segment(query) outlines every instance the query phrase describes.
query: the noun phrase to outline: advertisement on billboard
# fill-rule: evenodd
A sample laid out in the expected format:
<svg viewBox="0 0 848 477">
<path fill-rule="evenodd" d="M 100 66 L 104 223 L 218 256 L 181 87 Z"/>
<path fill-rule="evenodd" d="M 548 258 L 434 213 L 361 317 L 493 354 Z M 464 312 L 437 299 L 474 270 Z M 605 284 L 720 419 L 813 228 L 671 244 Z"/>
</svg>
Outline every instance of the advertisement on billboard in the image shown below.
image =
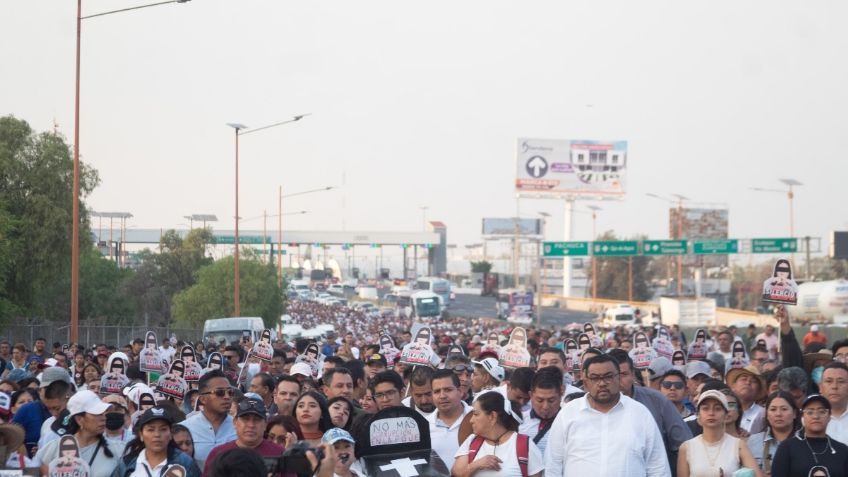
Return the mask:
<svg viewBox="0 0 848 477">
<path fill-rule="evenodd" d="M 624 195 L 627 166 L 627 141 L 557 140 L 519 138 L 517 142 L 516 159 L 516 192 L 520 194 L 593 199 L 620 198 Z"/>
<path fill-rule="evenodd" d="M 691 208 L 670 208 L 669 213 L 669 236 L 673 239 L 687 239 L 691 240 L 706 239 L 727 239 L 729 231 L 729 209 Z M 728 255 L 712 255 L 708 256 L 683 256 L 683 264 L 687 266 L 698 266 L 715 267 L 728 266 Z"/>
<path fill-rule="evenodd" d="M 483 218 L 482 223 L 482 235 L 506 235 L 510 236 L 519 235 L 541 235 L 541 219 L 517 218 Z"/>
</svg>

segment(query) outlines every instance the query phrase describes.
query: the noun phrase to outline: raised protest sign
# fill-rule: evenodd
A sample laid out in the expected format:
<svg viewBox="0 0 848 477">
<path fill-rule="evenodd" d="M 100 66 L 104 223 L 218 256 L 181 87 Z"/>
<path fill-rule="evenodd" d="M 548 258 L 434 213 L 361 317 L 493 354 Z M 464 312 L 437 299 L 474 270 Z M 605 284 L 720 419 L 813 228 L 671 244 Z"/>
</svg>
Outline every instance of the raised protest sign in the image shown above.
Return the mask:
<svg viewBox="0 0 848 477">
<path fill-rule="evenodd" d="M 188 388 L 187 382 L 184 380 L 185 365 L 181 359 L 176 359 L 171 365 L 167 373 L 161 376 L 157 382 L 156 390 L 163 395 L 179 399 L 183 399 Z"/>
<path fill-rule="evenodd" d="M 604 350 L 604 345 L 603 340 L 597 333 L 593 324 L 594 323 L 586 322 L 583 327 L 585 334 L 589 336 L 591 346 L 600 350 Z"/>
<path fill-rule="evenodd" d="M 629 355 L 633 361 L 635 368 L 640 369 L 648 368 L 652 360 L 658 356 L 655 350 L 649 346 L 649 342 L 647 336 L 644 332 L 639 332 L 634 334 L 633 343 L 633 348 L 630 350 Z"/>
<path fill-rule="evenodd" d="M 48 463 L 48 477 L 90 477 L 90 467 L 85 461 L 81 459 L 79 446 L 76 438 L 72 435 L 65 435 L 60 438 L 58 456 Z"/>
<path fill-rule="evenodd" d="M 165 371 L 158 347 L 156 336 L 153 331 L 147 331 L 145 339 L 145 347 L 139 352 L 139 369 L 141 372 L 152 373 L 161 373 Z"/>
<path fill-rule="evenodd" d="M 480 353 L 489 352 L 493 353 L 497 356 L 500 356 L 501 349 L 499 337 L 498 333 L 493 331 L 489 333 L 486 343 L 480 348 Z"/>
<path fill-rule="evenodd" d="M 391 368 L 400 356 L 400 350 L 395 345 L 394 341 L 387 333 L 382 332 L 379 339 L 381 354 L 387 359 L 387 367 Z"/>
<path fill-rule="evenodd" d="M 431 345 L 432 334 L 429 327 L 425 326 L 419 329 L 412 342 L 405 345 L 402 351 L 400 362 L 409 365 L 416 365 L 435 366 L 441 361 L 437 354 L 433 352 Z"/>
<path fill-rule="evenodd" d="M 657 332 L 657 335 L 652 342 L 652 346 L 659 356 L 661 356 L 671 360 L 674 350 L 669 334 L 668 329 L 664 326 L 660 326 Z"/>
<path fill-rule="evenodd" d="M 706 340 L 706 331 L 703 329 L 697 329 L 695 335 L 695 339 L 690 343 L 687 356 L 688 360 L 705 360 L 708 353 L 708 346 Z"/>
<path fill-rule="evenodd" d="M 725 376 L 731 369 L 747 367 L 750 364 L 744 344 L 742 341 L 737 340 L 733 342 L 731 351 L 732 353 L 731 357 L 725 361 Z"/>
<path fill-rule="evenodd" d="M 295 363 L 305 363 L 309 365 L 314 378 L 319 378 L 323 367 L 324 357 L 316 343 L 310 343 L 305 349 L 303 354 L 297 356 Z"/>
<path fill-rule="evenodd" d="M 104 395 L 109 394 L 122 394 L 122 390 L 131 382 L 125 373 L 125 367 L 129 364 L 123 359 L 124 353 L 115 353 L 110 356 L 107 366 L 108 372 L 101 377 L 100 386 L 100 394 Z"/>
<path fill-rule="evenodd" d="M 675 350 L 672 355 L 671 361 L 673 366 L 677 369 L 682 370 L 685 365 L 687 361 L 685 352 L 682 350 Z"/>
<path fill-rule="evenodd" d="M 798 286 L 792 277 L 792 272 L 790 262 L 785 259 L 778 259 L 774 267 L 773 276 L 765 280 L 763 284 L 762 298 L 762 302 L 789 305 L 797 305 Z"/>
<path fill-rule="evenodd" d="M 513 368 L 525 367 L 529 365 L 531 357 L 527 347 L 527 334 L 525 329 L 521 327 L 516 327 L 511 331 L 509 342 L 502 350 L 499 356 L 499 361 L 504 367 Z"/>
<path fill-rule="evenodd" d="M 450 475 L 448 467 L 431 448 L 429 425 L 426 419 L 415 410 L 403 406 L 384 409 L 375 414 L 368 426 L 364 426 L 356 436 L 356 455 L 360 457 L 365 471 L 369 475 L 378 475 L 382 477 L 408 477 L 419 476 L 446 477 Z"/>
<path fill-rule="evenodd" d="M 265 329 L 262 333 L 259 341 L 254 344 L 252 351 L 253 355 L 263 361 L 271 361 L 273 354 L 273 348 L 271 344 L 271 333 L 269 329 Z"/>
<path fill-rule="evenodd" d="M 180 351 L 180 359 L 184 362 L 185 368 L 183 377 L 188 382 L 194 382 L 198 381 L 203 373 L 203 370 L 197 361 L 194 348 L 190 345 L 184 345 Z"/>
</svg>

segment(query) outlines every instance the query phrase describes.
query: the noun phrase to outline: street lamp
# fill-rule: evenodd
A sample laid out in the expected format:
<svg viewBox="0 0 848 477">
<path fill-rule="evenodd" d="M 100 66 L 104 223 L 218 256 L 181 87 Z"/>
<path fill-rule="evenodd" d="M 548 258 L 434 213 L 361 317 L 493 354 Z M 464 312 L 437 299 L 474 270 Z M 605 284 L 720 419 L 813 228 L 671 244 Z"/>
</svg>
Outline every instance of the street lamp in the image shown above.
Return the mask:
<svg viewBox="0 0 848 477">
<path fill-rule="evenodd" d="M 795 238 L 794 227 L 794 187 L 803 185 L 802 183 L 794 179 L 788 178 L 780 179 L 780 182 L 788 186 L 788 189 L 776 189 L 752 187 L 751 190 L 762 192 L 783 193 L 787 194 L 787 196 L 789 203 L 789 228 L 790 238 Z"/>
<path fill-rule="evenodd" d="M 671 194 L 678 200 L 674 201 L 653 193 L 646 193 L 647 196 L 659 199 L 671 203 L 677 202 L 677 223 L 676 240 L 682 240 L 683 202 L 689 200 L 688 198 L 679 194 Z M 682 296 L 682 255 L 677 255 L 677 295 L 678 297 Z"/>
<path fill-rule="evenodd" d="M 244 125 L 240 123 L 227 123 L 228 126 L 234 129 L 235 137 L 235 215 L 234 220 L 235 224 L 234 237 L 235 250 L 234 257 L 234 317 L 240 317 L 240 283 L 239 260 L 239 137 L 243 135 L 298 121 L 309 114 L 295 116 L 291 119 L 271 124 L 250 130 Z"/>
<path fill-rule="evenodd" d="M 593 255 L 592 260 L 592 296 L 593 300 L 597 300 L 597 260 Z M 592 212 L 592 241 L 595 241 L 597 236 L 596 231 L 596 220 L 598 211 L 603 210 L 601 207 L 594 205 L 589 205 L 587 206 Z"/>
<path fill-rule="evenodd" d="M 75 83 L 74 130 L 73 165 L 72 230 L 71 284 L 71 314 L 70 342 L 78 342 L 78 330 L 79 280 L 79 258 L 80 194 L 79 130 L 80 92 L 81 26 L 82 20 L 172 3 L 184 3 L 189 0 L 172 0 L 103 12 L 82 17 L 82 0 L 77 0 L 76 32 Z"/>
<path fill-rule="evenodd" d="M 277 261 L 278 285 L 282 290 L 282 216 L 284 215 L 282 211 L 283 198 L 287 198 L 314 193 L 329 191 L 334 189 L 337 187 L 329 186 L 283 195 L 282 192 L 282 186 L 279 186 L 278 193 L 278 248 Z"/>
</svg>

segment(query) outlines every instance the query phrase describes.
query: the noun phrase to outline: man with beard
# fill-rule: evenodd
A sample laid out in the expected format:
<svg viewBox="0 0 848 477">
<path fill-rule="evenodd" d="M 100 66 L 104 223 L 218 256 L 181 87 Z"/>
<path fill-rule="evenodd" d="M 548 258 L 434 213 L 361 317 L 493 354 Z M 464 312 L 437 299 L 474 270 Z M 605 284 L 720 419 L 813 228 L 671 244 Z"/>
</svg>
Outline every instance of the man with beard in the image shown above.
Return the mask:
<svg viewBox="0 0 848 477">
<path fill-rule="evenodd" d="M 554 420 L 546 450 L 546 476 L 587 475 L 627 475 L 670 476 L 670 469 L 660 432 L 650 412 L 642 405 L 621 393 L 620 370 L 619 364 L 611 355 L 601 354 L 583 362 L 582 368 L 587 394 L 566 404 Z"/>
</svg>

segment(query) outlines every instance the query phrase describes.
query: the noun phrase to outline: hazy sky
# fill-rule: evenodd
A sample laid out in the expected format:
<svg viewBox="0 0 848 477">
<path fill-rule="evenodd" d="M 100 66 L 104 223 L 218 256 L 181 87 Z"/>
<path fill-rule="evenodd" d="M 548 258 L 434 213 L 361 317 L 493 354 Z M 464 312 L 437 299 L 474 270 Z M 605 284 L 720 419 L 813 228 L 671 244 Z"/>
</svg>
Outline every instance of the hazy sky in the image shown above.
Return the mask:
<svg viewBox="0 0 848 477">
<path fill-rule="evenodd" d="M 752 186 L 781 188 L 780 177 L 792 177 L 804 183 L 796 192 L 796 234 L 826 238 L 832 229 L 848 229 L 848 211 L 841 196 L 848 173 L 848 123 L 847 2 L 726 1 L 722 2 L 640 1 L 323 1 L 195 0 L 83 21 L 81 148 L 85 161 L 99 170 L 103 182 L 87 201 L 94 210 L 132 212 L 135 227 L 176 227 L 191 213 L 217 213 L 220 228 L 232 228 L 234 140 L 226 121 L 257 127 L 303 113 L 313 113 L 303 121 L 241 138 L 241 216 L 276 213 L 277 186 L 292 192 L 345 182 L 343 190 L 290 199 L 285 206 L 310 213 L 287 219 L 285 226 L 296 229 L 420 230 L 422 206 L 428 206 L 427 218 L 446 222 L 451 244 L 479 242 L 480 218 L 513 216 L 516 137 L 626 140 L 629 144 L 627 195 L 623 201 L 601 204 L 598 229 L 667 238 L 667 204 L 645 195 L 681 193 L 698 202 L 729 205 L 732 237 L 783 237 L 789 233 L 786 195 L 750 192 Z M 25 119 L 37 130 L 51 129 L 55 120 L 70 143 L 73 135 L 74 36 L 76 2 L 69 0 L 4 0 L 0 6 L 2 82 L 0 112 Z M 521 215 L 551 212 L 548 239 L 561 239 L 563 203 L 555 200 L 521 200 Z M 137 4 L 126 0 L 85 0 L 84 15 Z M 577 214 L 576 238 L 590 238 L 590 214 Z M 243 223 L 244 228 L 262 229 L 261 219 Z"/>
</svg>

